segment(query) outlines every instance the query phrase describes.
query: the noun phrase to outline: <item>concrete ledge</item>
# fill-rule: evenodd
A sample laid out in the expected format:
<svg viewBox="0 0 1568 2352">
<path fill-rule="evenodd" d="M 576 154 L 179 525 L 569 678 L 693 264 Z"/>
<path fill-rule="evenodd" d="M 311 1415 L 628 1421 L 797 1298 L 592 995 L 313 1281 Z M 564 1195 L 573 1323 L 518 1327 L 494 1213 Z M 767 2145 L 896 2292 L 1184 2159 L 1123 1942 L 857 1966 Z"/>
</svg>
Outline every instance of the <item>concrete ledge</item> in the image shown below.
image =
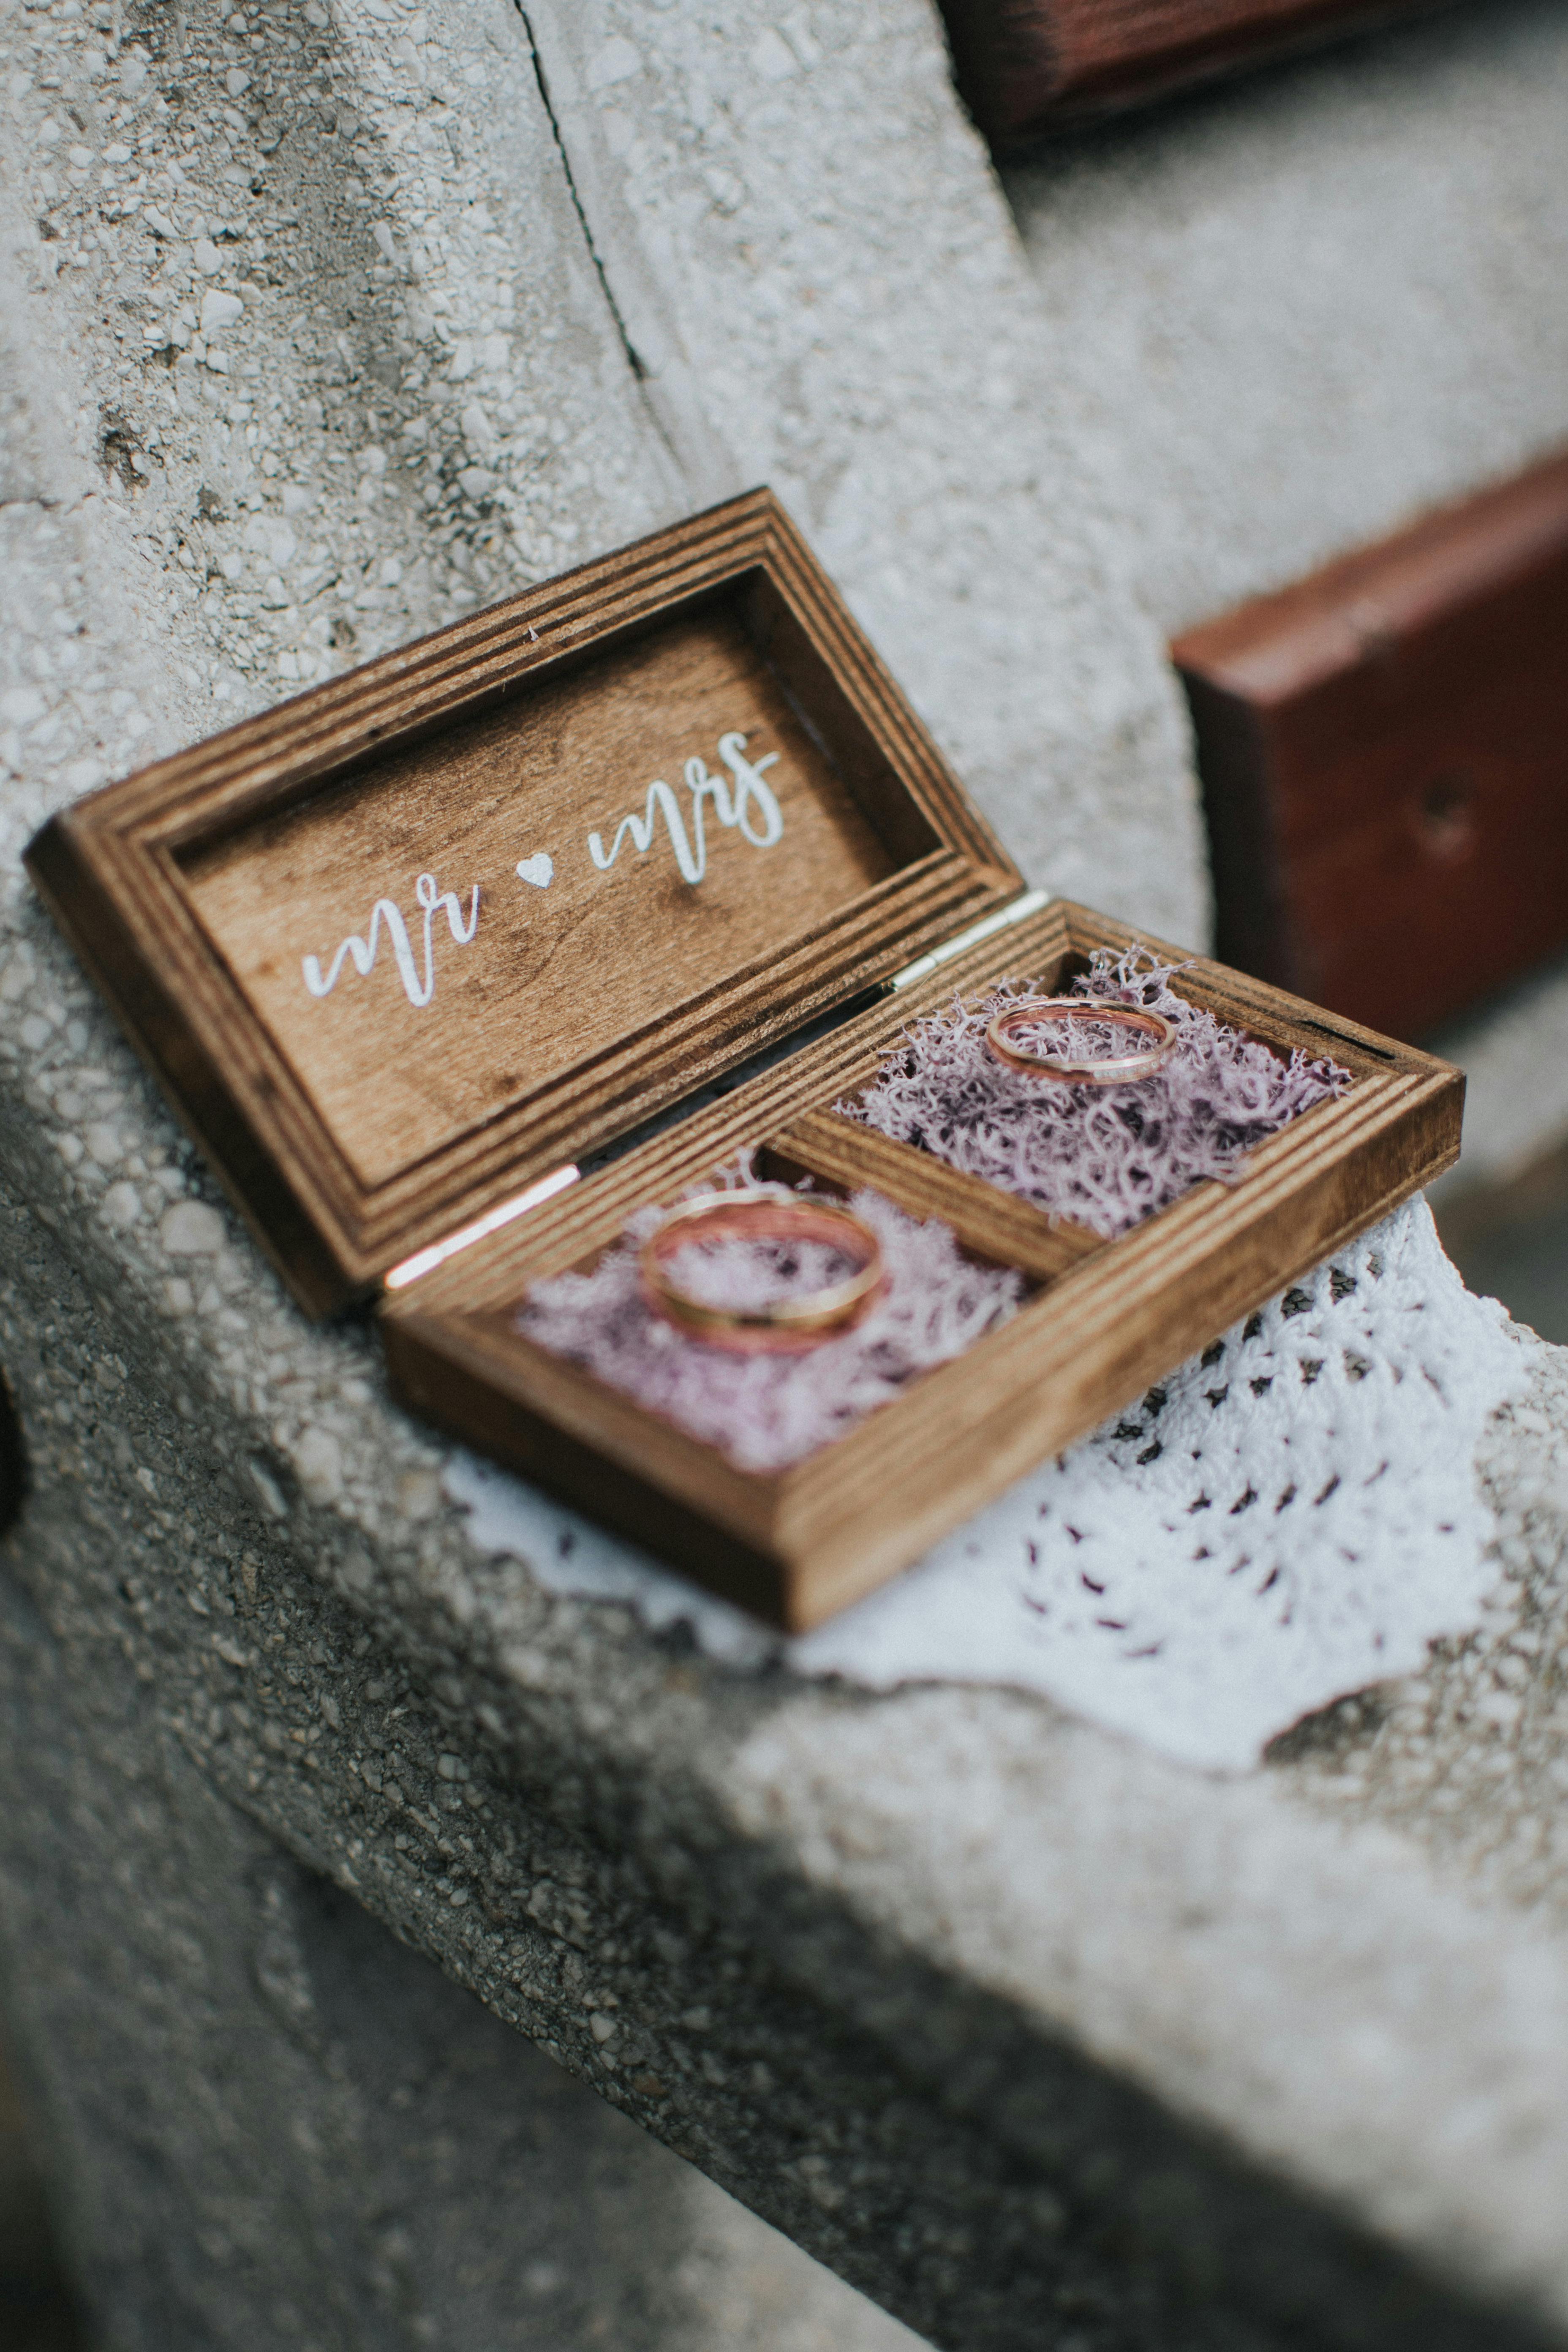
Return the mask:
<svg viewBox="0 0 1568 2352">
<path fill-rule="evenodd" d="M 1320 1820 L 1349 1748 L 1378 1744 L 1359 1719 L 1260 1782 L 1206 1782 L 1007 1696 L 931 1691 L 873 1703 L 733 1675 L 645 1638 L 620 1611 L 543 1599 L 521 1563 L 476 1563 L 405 1445 L 377 1444 L 373 1406 L 347 1457 L 359 1490 L 403 1491 L 370 1549 L 344 1493 L 324 1504 L 215 1400 L 184 1420 L 151 1379 L 130 1301 L 108 1299 L 99 1255 L 12 1206 L 4 1339 L 33 1432 L 37 1495 L 10 1550 L 50 1634 L 86 1746 L 99 1706 L 143 1713 L 221 1790 L 586 2081 L 921 2331 L 951 2346 L 1022 2346 L 1071 2313 L 1092 2325 L 1085 2341 L 1183 2340 L 1183 2329 L 1300 2327 L 1324 2344 L 1502 2344 L 1511 2305 L 1561 2315 L 1563 1948 L 1500 1891 L 1483 1914 L 1447 1856 L 1379 1824 L 1394 1801 L 1438 1843 L 1453 1811 L 1421 1801 L 1422 1780 L 1489 1775 L 1493 1740 L 1460 1745 L 1442 1685 L 1402 1698 L 1388 1789 Z M 89 1286 L 101 1351 L 90 1368 L 64 1335 L 87 1327 Z M 1431 1704 L 1447 1742 L 1407 1727 Z"/>
<path fill-rule="evenodd" d="M 734 466 L 774 473 L 1011 843 L 1034 868 L 1177 932 L 1194 928 L 1203 889 L 1173 697 L 1131 574 L 1124 519 L 1085 482 L 1071 416 L 1042 415 L 1051 341 L 978 148 L 946 95 L 932 20 L 914 1 L 693 12 L 531 9 L 552 109 L 516 12 L 316 4 L 242 34 L 215 14 L 190 19 L 182 56 L 131 12 L 119 53 L 85 17 L 26 11 L 29 78 L 6 133 L 6 499 L 0 683 L 0 1352 L 17 1386 L 35 1488 L 5 1545 L 9 1916 L 72 1924 L 58 2008 L 17 1977 L 42 2051 L 98 2006 L 120 2066 L 83 2137 L 113 2115 L 148 2172 L 220 2204 L 170 2307 L 220 2333 L 225 2267 L 266 2252 L 264 2167 L 230 2165 L 247 2127 L 288 2170 L 294 2308 L 309 2311 L 333 2242 L 299 2220 L 361 2162 L 361 2210 L 374 2206 L 373 2069 L 358 2137 L 309 2146 L 316 2108 L 252 2116 L 221 2096 L 224 2004 L 288 2015 L 292 1961 L 247 1959 L 280 1845 L 655 2133 L 936 2340 L 954 2347 L 1496 2347 L 1568 2339 L 1560 2215 L 1567 2165 L 1562 1646 L 1568 1389 L 1558 1359 L 1499 1432 L 1489 1471 L 1508 1581 L 1489 1634 L 1312 1727 L 1266 1774 L 1205 1781 L 1069 1722 L 1046 1706 L 961 1688 L 873 1701 L 747 1676 L 647 1637 L 621 1611 L 548 1597 L 523 1561 L 486 1560 L 444 1500 L 430 1438 L 388 1408 L 372 1334 L 305 1328 L 216 1196 L 18 878 L 22 840 L 52 807 L 105 775 L 507 584 L 630 534 Z M 160 1986 L 210 1984 L 212 2032 L 182 2042 Z M 287 2339 L 258 2288 L 235 2344 Z M 133 2084 L 167 2065 L 155 2113 L 134 2121 Z M 661 322 L 652 374 L 626 356 Z"/>
</svg>

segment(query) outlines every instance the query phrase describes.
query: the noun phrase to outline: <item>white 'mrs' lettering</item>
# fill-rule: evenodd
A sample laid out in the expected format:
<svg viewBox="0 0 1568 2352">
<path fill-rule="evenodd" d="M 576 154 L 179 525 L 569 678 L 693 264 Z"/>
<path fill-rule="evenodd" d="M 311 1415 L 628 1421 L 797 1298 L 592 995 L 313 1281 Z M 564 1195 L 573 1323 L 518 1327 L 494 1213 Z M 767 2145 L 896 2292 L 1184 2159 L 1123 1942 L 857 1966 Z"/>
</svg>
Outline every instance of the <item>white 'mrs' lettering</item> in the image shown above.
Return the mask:
<svg viewBox="0 0 1568 2352">
<path fill-rule="evenodd" d="M 694 757 L 685 761 L 684 781 L 691 800 L 688 815 L 668 783 L 660 778 L 648 785 L 644 811 L 622 818 L 607 852 L 599 831 L 589 833 L 588 846 L 595 866 L 601 871 L 610 870 L 627 838 L 639 856 L 653 846 L 657 820 L 662 818 L 682 878 L 690 886 L 700 885 L 706 876 L 708 850 L 705 814 L 709 807 L 721 826 L 738 830 L 753 847 L 770 848 L 783 836 L 784 818 L 776 796 L 764 779 L 764 772 L 776 763 L 779 755 L 772 752 L 752 762 L 746 757 L 744 734 L 731 730 L 720 739 L 718 750 L 731 779 L 710 773 L 702 759 Z"/>
</svg>

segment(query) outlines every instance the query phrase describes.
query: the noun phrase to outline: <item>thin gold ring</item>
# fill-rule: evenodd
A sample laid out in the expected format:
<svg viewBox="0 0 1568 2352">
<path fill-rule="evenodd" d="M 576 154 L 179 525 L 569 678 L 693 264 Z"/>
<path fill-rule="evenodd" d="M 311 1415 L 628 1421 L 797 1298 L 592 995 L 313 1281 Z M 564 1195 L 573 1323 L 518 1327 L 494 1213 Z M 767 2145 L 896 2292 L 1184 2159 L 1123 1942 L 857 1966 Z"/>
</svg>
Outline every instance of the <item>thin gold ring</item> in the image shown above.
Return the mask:
<svg viewBox="0 0 1568 2352">
<path fill-rule="evenodd" d="M 1173 1023 L 1159 1013 L 1091 999 L 1075 998 L 1049 1000 L 1023 1000 L 1001 1009 L 988 1025 L 984 1040 L 993 1055 L 1011 1070 L 1053 1082 L 1106 1087 L 1137 1082 L 1153 1074 L 1170 1055 L 1177 1037 Z M 1123 1055 L 1073 1059 L 1031 1052 L 1015 1043 L 1009 1034 L 1013 1029 L 1031 1026 L 1044 1020 L 1065 1018 L 1099 1022 L 1129 1029 L 1149 1042 Z"/>
<path fill-rule="evenodd" d="M 649 1307 L 684 1332 L 714 1346 L 742 1353 L 800 1353 L 855 1327 L 886 1289 L 881 1245 L 871 1228 L 848 1210 L 826 1202 L 784 1199 L 767 1190 L 750 1188 L 697 1198 L 672 1210 L 641 1250 L 638 1265 L 643 1296 Z M 860 1262 L 855 1274 L 831 1287 L 745 1309 L 713 1307 L 681 1290 L 670 1277 L 668 1262 L 688 1243 L 727 1234 L 756 1240 L 821 1241 Z"/>
</svg>

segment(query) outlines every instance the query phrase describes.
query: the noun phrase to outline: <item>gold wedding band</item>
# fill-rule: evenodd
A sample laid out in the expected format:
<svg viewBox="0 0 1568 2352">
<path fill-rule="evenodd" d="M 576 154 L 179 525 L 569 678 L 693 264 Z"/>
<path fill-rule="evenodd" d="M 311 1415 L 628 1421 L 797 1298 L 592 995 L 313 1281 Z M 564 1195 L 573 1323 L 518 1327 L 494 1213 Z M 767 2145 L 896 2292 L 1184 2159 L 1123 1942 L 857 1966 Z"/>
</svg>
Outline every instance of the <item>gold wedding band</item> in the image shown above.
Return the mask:
<svg viewBox="0 0 1568 2352">
<path fill-rule="evenodd" d="M 1173 1024 L 1160 1013 L 1089 999 L 1072 998 L 1050 1000 L 1023 1000 L 1002 1009 L 988 1024 L 984 1040 L 994 1056 L 1013 1071 L 1055 1082 L 1104 1087 L 1137 1082 L 1152 1075 L 1167 1058 L 1176 1040 Z M 1097 1022 L 1127 1029 L 1145 1042 L 1124 1054 L 1073 1059 L 1030 1051 L 1014 1042 L 1010 1032 L 1046 1021 L 1066 1019 Z"/>
<path fill-rule="evenodd" d="M 801 1353 L 858 1324 L 887 1286 L 880 1244 L 871 1228 L 847 1210 L 825 1202 L 785 1199 L 763 1189 L 747 1189 L 700 1197 L 671 1211 L 640 1252 L 639 1269 L 643 1296 L 648 1307 L 687 1335 L 739 1353 Z M 856 1273 L 828 1288 L 746 1309 L 714 1307 L 693 1297 L 672 1281 L 668 1264 L 686 1244 L 728 1235 L 755 1240 L 822 1242 L 859 1262 Z"/>
</svg>

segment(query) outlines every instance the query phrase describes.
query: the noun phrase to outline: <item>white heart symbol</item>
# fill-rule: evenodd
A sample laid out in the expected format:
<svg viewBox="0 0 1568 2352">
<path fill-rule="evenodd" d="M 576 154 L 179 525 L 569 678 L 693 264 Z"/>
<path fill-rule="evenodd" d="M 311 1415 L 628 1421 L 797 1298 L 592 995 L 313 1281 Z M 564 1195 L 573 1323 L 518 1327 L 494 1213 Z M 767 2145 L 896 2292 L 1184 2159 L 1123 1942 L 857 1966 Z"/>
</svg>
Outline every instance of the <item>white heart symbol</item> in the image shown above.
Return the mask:
<svg viewBox="0 0 1568 2352">
<path fill-rule="evenodd" d="M 519 861 L 515 869 L 520 878 L 539 888 L 547 888 L 551 883 L 554 873 L 553 860 L 548 853 L 537 853 L 528 858 Z"/>
</svg>

